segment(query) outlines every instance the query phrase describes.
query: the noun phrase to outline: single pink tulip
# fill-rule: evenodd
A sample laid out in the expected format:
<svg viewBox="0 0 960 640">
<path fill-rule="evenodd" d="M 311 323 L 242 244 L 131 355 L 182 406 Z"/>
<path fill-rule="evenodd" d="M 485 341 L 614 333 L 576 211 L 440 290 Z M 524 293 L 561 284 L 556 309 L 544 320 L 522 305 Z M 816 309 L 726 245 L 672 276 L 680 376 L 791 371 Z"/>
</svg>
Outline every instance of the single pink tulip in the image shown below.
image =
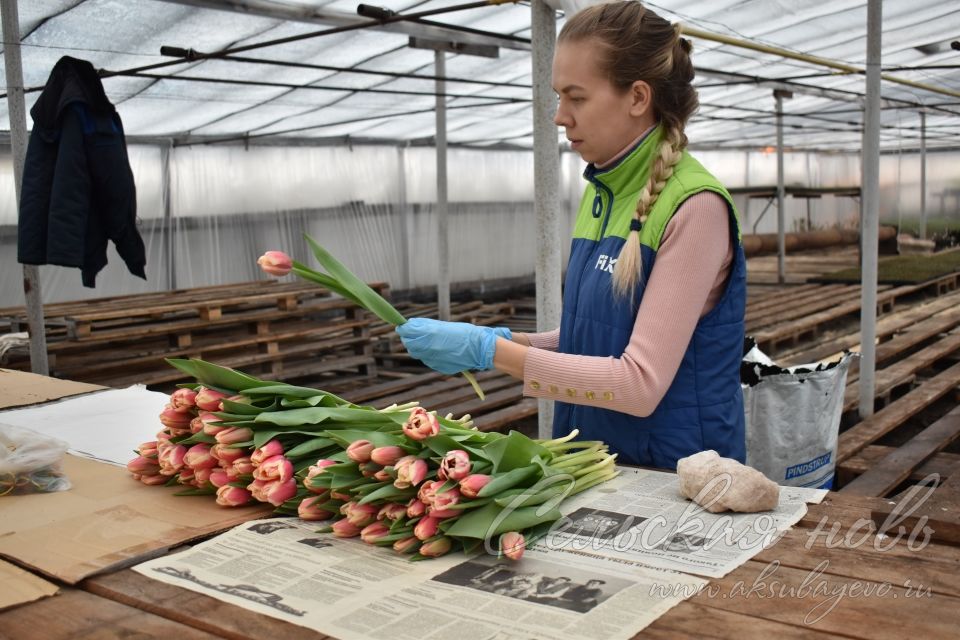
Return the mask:
<svg viewBox="0 0 960 640">
<path fill-rule="evenodd" d="M 416 497 L 408 503 L 406 510 L 407 517 L 411 519 L 419 518 L 425 514 L 426 510 L 426 504 Z"/>
<path fill-rule="evenodd" d="M 187 467 L 183 467 L 177 475 L 177 482 L 183 485 L 194 485 L 195 477 L 195 471 L 192 469 Z"/>
<path fill-rule="evenodd" d="M 340 519 L 331 526 L 334 536 L 344 538 L 360 536 L 361 528 L 351 523 L 345 519 Z"/>
<path fill-rule="evenodd" d="M 169 442 L 172 437 L 167 430 L 160 430 L 156 435 L 158 447 L 164 443 L 169 444 Z"/>
<path fill-rule="evenodd" d="M 221 400 L 227 397 L 227 394 L 211 389 L 202 386 L 195 396 L 195 403 L 198 408 L 204 411 L 221 411 Z"/>
<path fill-rule="evenodd" d="M 168 403 L 159 416 L 160 422 L 166 427 L 170 429 L 183 430 L 188 430 L 190 422 L 193 418 L 192 414 L 179 412 Z"/>
<path fill-rule="evenodd" d="M 211 447 L 210 454 L 220 462 L 222 466 L 231 465 L 237 460 L 245 456 L 245 450 L 226 446 L 220 444 L 216 444 Z"/>
<path fill-rule="evenodd" d="M 384 466 L 388 466 L 393 465 L 407 453 L 400 446 L 386 446 L 372 449 L 370 456 L 371 461 Z"/>
<path fill-rule="evenodd" d="M 412 536 L 410 537 L 401 539 L 396 541 L 393 545 L 393 549 L 397 552 L 402 554 L 411 553 L 417 550 L 421 542 L 417 537 Z"/>
<path fill-rule="evenodd" d="M 428 516 L 421 519 L 414 528 L 414 535 L 421 540 L 426 540 L 436 535 L 438 530 L 439 520 Z"/>
<path fill-rule="evenodd" d="M 210 454 L 211 445 L 200 443 L 192 446 L 188 449 L 184 457 L 184 464 L 189 467 L 195 470 L 202 469 L 209 469 L 218 466 L 218 460 Z"/>
<path fill-rule="evenodd" d="M 278 440 L 274 439 L 259 448 L 254 450 L 250 457 L 254 465 L 259 465 L 267 459 L 275 456 L 284 454 L 284 450 L 282 445 Z"/>
<path fill-rule="evenodd" d="M 255 467 L 249 457 L 242 457 L 235 460 L 232 465 L 232 470 L 239 476 L 251 476 Z"/>
<path fill-rule="evenodd" d="M 460 480 L 459 487 L 462 496 L 468 498 L 477 498 L 480 490 L 484 487 L 491 481 L 492 477 L 484 474 L 472 474 Z"/>
<path fill-rule="evenodd" d="M 385 469 L 381 469 L 373 474 L 372 478 L 379 482 L 383 482 L 392 481 L 393 479 L 389 472 Z"/>
<path fill-rule="evenodd" d="M 468 453 L 462 450 L 452 450 L 447 452 L 441 461 L 438 473 L 438 478 L 458 481 L 466 477 L 471 472 L 471 463 Z"/>
<path fill-rule="evenodd" d="M 347 520 L 356 526 L 361 528 L 375 521 L 380 508 L 370 504 L 361 505 L 351 500 L 341 507 L 341 512 L 345 515 Z"/>
<path fill-rule="evenodd" d="M 500 549 L 503 555 L 512 560 L 520 560 L 525 550 L 525 540 L 523 535 L 518 532 L 511 531 L 501 535 L 500 542 Z"/>
<path fill-rule="evenodd" d="M 181 388 L 171 394 L 170 403 L 171 407 L 175 410 L 182 413 L 189 413 L 196 403 L 197 392 L 188 388 Z"/>
<path fill-rule="evenodd" d="M 428 466 L 426 461 L 415 456 L 406 456 L 397 461 L 395 468 L 397 476 L 393 484 L 397 489 L 404 489 L 416 486 L 423 482 L 428 472 Z"/>
<path fill-rule="evenodd" d="M 293 477 L 294 471 L 291 461 L 282 455 L 276 455 L 264 461 L 254 469 L 253 474 L 254 478 L 259 480 L 270 481 L 277 480 L 284 482 Z"/>
<path fill-rule="evenodd" d="M 375 448 L 372 442 L 368 440 L 357 440 L 350 443 L 346 450 L 347 456 L 352 460 L 358 463 L 365 463 L 371 460 L 371 453 Z"/>
<path fill-rule="evenodd" d="M 209 477 L 209 481 L 214 487 L 219 488 L 228 484 L 232 481 L 227 471 L 221 468 L 222 469 L 212 469 Z"/>
<path fill-rule="evenodd" d="M 229 485 L 221 486 L 217 491 L 216 498 L 216 503 L 222 506 L 233 507 L 245 505 L 251 500 L 251 492 L 242 488 Z"/>
<path fill-rule="evenodd" d="M 266 483 L 263 489 L 262 495 L 266 498 L 266 502 L 268 502 L 274 506 L 279 506 L 296 495 L 297 489 L 297 485 L 294 477 L 284 481 L 278 480 Z"/>
<path fill-rule="evenodd" d="M 324 473 L 325 468 L 339 463 L 333 460 L 325 459 L 319 459 L 316 464 L 310 466 L 306 478 L 308 480 Z"/>
<path fill-rule="evenodd" d="M 199 420 L 202 425 L 202 431 L 206 434 L 214 437 L 219 433 L 232 428 L 222 424 L 221 419 L 209 412 L 202 412 L 195 420 Z M 193 427 L 193 423 L 191 423 L 191 428 Z"/>
<path fill-rule="evenodd" d="M 189 427 L 190 431 L 193 435 L 202 431 L 205 425 L 198 415 L 190 420 Z"/>
<path fill-rule="evenodd" d="M 212 475 L 214 470 L 211 468 L 194 469 L 194 479 L 193 484 L 199 488 L 203 488 L 212 483 L 210 481 Z"/>
<path fill-rule="evenodd" d="M 436 416 L 428 412 L 423 407 L 417 407 L 412 410 L 408 420 L 404 423 L 402 428 L 405 435 L 414 440 L 420 441 L 438 434 L 440 430 L 439 422 Z"/>
<path fill-rule="evenodd" d="M 230 427 L 225 430 L 218 432 L 215 436 L 217 443 L 225 445 L 235 445 L 241 443 L 250 441 L 253 437 L 253 431 L 246 427 Z"/>
<path fill-rule="evenodd" d="M 456 517 L 462 514 L 462 511 L 457 509 L 450 509 L 451 506 L 459 503 L 460 497 L 460 491 L 456 488 L 452 488 L 444 492 L 436 493 L 432 505 L 428 508 L 427 512 L 430 517 L 441 519 Z"/>
<path fill-rule="evenodd" d="M 140 444 L 137 450 L 140 456 L 147 458 L 156 458 L 158 454 L 158 441 L 151 441 Z"/>
<path fill-rule="evenodd" d="M 156 475 L 160 473 L 160 466 L 157 460 L 152 458 L 147 458 L 141 455 L 127 462 L 126 469 L 134 475 Z"/>
<path fill-rule="evenodd" d="M 390 533 L 389 527 L 381 522 L 375 522 L 368 525 L 361 530 L 360 536 L 363 541 L 369 544 L 373 544 L 377 541 Z"/>
<path fill-rule="evenodd" d="M 320 506 L 326 502 L 325 497 L 321 496 L 314 496 L 303 499 L 298 506 L 298 515 L 302 520 L 313 521 L 326 520 L 333 517 L 333 513 L 320 508 Z"/>
<path fill-rule="evenodd" d="M 444 555 L 450 551 L 452 547 L 452 540 L 446 536 L 424 543 L 419 549 L 419 553 L 425 557 L 438 557 Z"/>
<path fill-rule="evenodd" d="M 137 478 L 142 483 L 146 485 L 160 485 L 165 484 L 170 480 L 166 476 L 160 475 L 142 475 L 133 477 Z"/>
<path fill-rule="evenodd" d="M 404 517 L 407 513 L 407 509 L 406 505 L 395 503 L 387 503 L 381 507 L 377 515 L 377 520 L 382 520 L 386 519 L 392 521 L 398 520 Z"/>
<path fill-rule="evenodd" d="M 444 481 L 438 480 L 434 481 L 424 481 L 420 486 L 417 497 L 426 505 L 430 506 L 433 504 L 437 490 L 444 484 Z"/>
<path fill-rule="evenodd" d="M 171 445 L 158 454 L 158 460 L 162 474 L 168 476 L 172 476 L 181 470 L 184 465 L 184 457 L 187 451 L 186 447 L 182 445 Z"/>
<path fill-rule="evenodd" d="M 267 251 L 256 261 L 263 271 L 272 276 L 281 277 L 286 275 L 293 269 L 293 262 L 290 256 L 283 252 L 279 251 Z"/>
</svg>

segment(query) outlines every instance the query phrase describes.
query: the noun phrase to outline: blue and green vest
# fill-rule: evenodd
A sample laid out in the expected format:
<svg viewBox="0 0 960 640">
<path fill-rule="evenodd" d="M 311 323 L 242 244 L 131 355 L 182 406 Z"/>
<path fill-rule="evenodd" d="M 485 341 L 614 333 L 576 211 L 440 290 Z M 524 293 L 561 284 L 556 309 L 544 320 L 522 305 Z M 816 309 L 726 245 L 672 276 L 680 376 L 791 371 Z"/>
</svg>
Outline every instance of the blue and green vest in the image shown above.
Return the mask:
<svg viewBox="0 0 960 640">
<path fill-rule="evenodd" d="M 578 427 L 581 439 L 607 441 L 612 451 L 620 453 L 617 462 L 674 469 L 679 458 L 710 448 L 722 455 L 745 462 L 745 422 L 739 371 L 743 348 L 746 289 L 746 268 L 736 210 L 731 197 L 721 184 L 685 151 L 639 232 L 643 270 L 632 299 L 615 295 L 612 285 L 613 266 L 626 239 L 640 191 L 646 183 L 663 133 L 658 126 L 618 163 L 602 171 L 589 164 L 583 176 L 590 182 L 584 193 L 576 221 L 564 289 L 559 351 L 571 354 L 620 357 L 628 344 L 645 288 L 646 275 L 652 273 L 665 227 L 685 199 L 708 189 L 725 198 L 730 209 L 730 234 L 736 240 L 735 255 L 726 289 L 715 308 L 699 320 L 674 380 L 652 415 L 642 418 L 603 408 L 556 402 L 553 431 L 556 438 Z"/>
</svg>

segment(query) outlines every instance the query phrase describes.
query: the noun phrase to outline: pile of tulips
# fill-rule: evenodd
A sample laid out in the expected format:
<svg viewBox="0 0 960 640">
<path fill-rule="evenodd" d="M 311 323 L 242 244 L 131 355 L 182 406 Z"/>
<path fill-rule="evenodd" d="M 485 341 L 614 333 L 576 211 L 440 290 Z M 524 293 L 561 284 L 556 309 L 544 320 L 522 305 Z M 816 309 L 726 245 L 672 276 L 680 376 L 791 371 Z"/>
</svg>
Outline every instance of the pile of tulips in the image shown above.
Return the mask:
<svg viewBox="0 0 960 640">
<path fill-rule="evenodd" d="M 215 495 L 218 505 L 237 506 L 256 501 L 272 504 L 278 513 L 323 522 L 324 530 L 340 537 L 359 537 L 365 542 L 421 558 L 440 556 L 454 549 L 477 550 L 519 559 L 526 545 L 546 533 L 561 517 L 561 501 L 615 476 L 614 458 L 602 442 L 574 441 L 576 432 L 555 440 L 535 441 L 519 433 L 484 433 L 473 428 L 470 418 L 441 417 L 414 403 L 378 409 L 354 404 L 325 391 L 261 380 L 202 360 L 170 360 L 171 364 L 196 380 L 174 391 L 159 418 L 163 426 L 155 441 L 143 444 L 127 468 L 137 480 L 149 485 L 184 485 L 186 495 Z"/>
</svg>

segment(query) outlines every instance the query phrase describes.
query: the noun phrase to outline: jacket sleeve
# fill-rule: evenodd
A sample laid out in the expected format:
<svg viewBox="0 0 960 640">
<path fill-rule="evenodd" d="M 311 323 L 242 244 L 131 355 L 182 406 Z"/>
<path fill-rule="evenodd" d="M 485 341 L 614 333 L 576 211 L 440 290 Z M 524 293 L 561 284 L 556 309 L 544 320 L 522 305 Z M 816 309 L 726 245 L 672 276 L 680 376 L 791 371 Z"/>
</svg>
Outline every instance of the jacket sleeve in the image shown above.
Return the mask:
<svg viewBox="0 0 960 640">
<path fill-rule="evenodd" d="M 60 139 L 50 192 L 49 223 L 47 234 L 47 263 L 71 267 L 80 267 L 84 265 L 86 235 L 91 198 L 91 184 L 84 142 L 84 126 L 78 102 L 63 110 Z"/>
</svg>

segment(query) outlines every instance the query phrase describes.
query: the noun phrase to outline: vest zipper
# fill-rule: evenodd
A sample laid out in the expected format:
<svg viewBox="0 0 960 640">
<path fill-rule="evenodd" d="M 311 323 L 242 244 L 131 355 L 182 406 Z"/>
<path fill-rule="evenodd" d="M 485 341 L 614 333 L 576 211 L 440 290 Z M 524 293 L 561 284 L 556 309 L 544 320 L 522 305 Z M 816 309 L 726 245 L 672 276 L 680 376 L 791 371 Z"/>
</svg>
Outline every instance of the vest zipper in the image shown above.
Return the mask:
<svg viewBox="0 0 960 640">
<path fill-rule="evenodd" d="M 594 218 L 598 218 L 602 215 L 604 215 L 599 235 L 595 240 L 601 240 L 604 236 L 605 231 L 612 209 L 613 201 L 614 197 L 611 189 L 601 181 L 592 175 L 586 175 L 587 179 L 594 185 L 596 192 L 592 209 L 592 214 Z M 604 207 L 602 194 L 607 194 L 607 200 L 606 207 Z"/>
</svg>

